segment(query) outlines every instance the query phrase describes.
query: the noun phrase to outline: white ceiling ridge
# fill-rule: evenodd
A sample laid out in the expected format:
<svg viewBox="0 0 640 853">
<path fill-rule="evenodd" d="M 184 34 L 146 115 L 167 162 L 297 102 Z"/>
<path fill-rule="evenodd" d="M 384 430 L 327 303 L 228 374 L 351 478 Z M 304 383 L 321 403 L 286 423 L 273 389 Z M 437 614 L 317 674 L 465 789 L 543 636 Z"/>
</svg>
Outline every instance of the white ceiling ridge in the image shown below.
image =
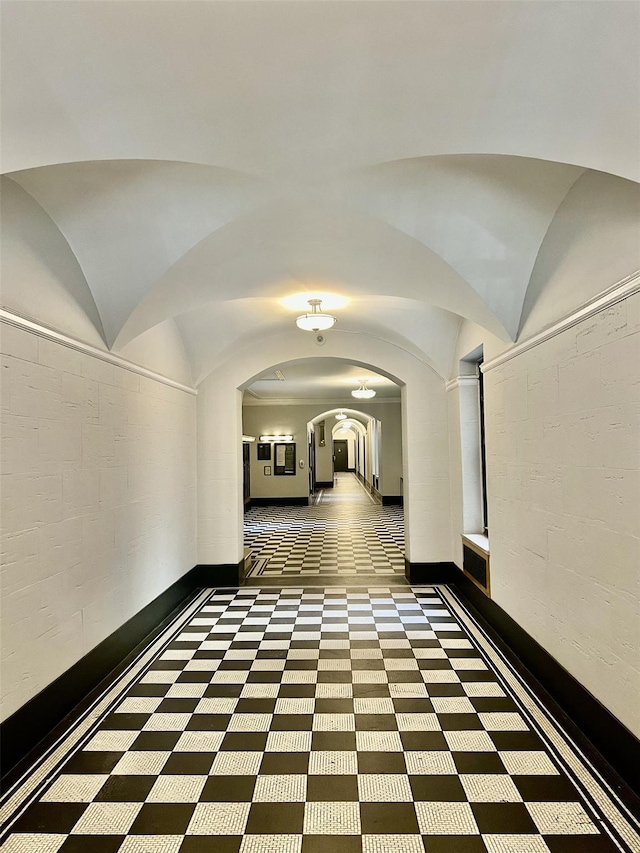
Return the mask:
<svg viewBox="0 0 640 853">
<path fill-rule="evenodd" d="M 255 406 L 285 405 L 289 406 L 314 405 L 333 405 L 336 412 L 342 409 L 346 409 L 349 404 L 353 402 L 353 398 L 324 397 L 294 398 L 271 398 L 257 397 L 253 391 L 246 389 L 244 393 L 249 393 L 253 399 L 248 400 L 244 400 L 244 405 Z M 396 396 L 387 396 L 367 401 L 367 405 L 373 405 L 377 406 L 390 402 L 398 402 L 402 399 L 400 394 Z"/>
<path fill-rule="evenodd" d="M 244 170 L 214 162 L 162 157 L 123 157 L 92 157 L 69 160 L 54 160 L 27 167 L 9 171 L 0 168 L 0 174 L 15 180 L 23 173 L 51 167 L 57 167 L 72 166 L 78 164 L 137 163 L 180 165 L 192 166 L 214 171 L 218 171 L 251 179 L 260 184 L 269 184 L 272 180 L 267 176 L 263 176 L 255 172 Z"/>
<path fill-rule="evenodd" d="M 197 388 L 183 384 L 171 378 L 128 360 L 107 350 L 102 350 L 94 346 L 36 322 L 9 310 L 0 307 L 0 322 L 13 326 L 42 338 L 90 356 L 192 395 L 197 395 Z"/>
<path fill-rule="evenodd" d="M 640 292 L 640 269 L 612 286 L 584 304 L 580 307 L 526 339 L 517 343 L 512 347 L 494 358 L 484 363 L 481 368 L 484 373 L 496 368 L 516 357 L 553 338 L 567 330 L 613 306 L 622 301 Z"/>
<path fill-rule="evenodd" d="M 67 236 L 58 223 L 51 214 L 31 192 L 23 187 L 19 181 L 6 174 L 2 174 L 3 178 L 12 182 L 33 201 L 47 218 L 60 235 L 74 259 L 86 287 L 86 294 L 93 304 L 95 312 L 95 318 L 98 324 L 89 315 L 86 310 L 82 309 L 88 322 L 94 327 L 99 337 L 104 341 L 106 346 L 108 343 L 107 336 L 104 328 L 102 316 L 84 268 L 83 267 L 77 254 L 73 248 Z"/>
<path fill-rule="evenodd" d="M 508 340 L 514 340 L 504 322 L 479 291 L 440 254 L 423 241 L 384 219 L 352 204 L 330 205 L 315 192 L 316 203 L 311 205 L 297 194 L 274 197 L 271 201 L 253 206 L 197 241 L 168 267 L 136 304 L 115 337 L 114 346 L 120 348 L 160 322 L 186 314 L 227 295 L 229 284 L 235 278 L 252 276 L 256 279 L 237 298 L 251 298 L 263 295 L 259 289 L 264 286 L 255 273 L 243 271 L 242 264 L 260 260 L 265 252 L 271 252 L 274 245 L 290 250 L 294 258 L 300 256 L 301 246 L 308 244 L 318 254 L 318 224 L 327 228 L 326 240 L 328 248 L 339 219 L 348 237 L 347 224 L 354 232 L 354 238 L 361 243 L 364 236 L 374 245 L 385 239 L 390 240 L 396 253 L 401 251 L 408 264 L 420 264 L 420 275 L 433 281 L 434 275 L 450 278 L 445 288 L 442 284 L 439 301 L 421 298 L 416 270 L 412 272 L 413 284 L 407 279 L 402 296 L 436 306 L 484 326 L 493 334 Z M 282 277 L 293 261 L 269 257 L 260 266 L 263 275 L 269 279 Z M 326 250 L 322 249 L 317 258 L 308 257 L 297 266 L 316 266 Z M 190 301 L 185 307 L 184 277 L 190 277 Z M 380 286 L 380 291 L 370 295 L 387 295 L 388 291 Z M 302 226 L 308 229 L 300 235 L 294 231 Z M 360 246 L 360 256 L 364 258 L 368 252 Z M 212 279 L 220 282 L 217 291 L 212 285 Z M 200 271 L 199 280 L 194 276 L 194 270 Z M 241 248 L 237 243 L 239 236 L 243 240 Z M 436 263 L 436 270 L 426 268 Z M 210 257 L 211 251 L 220 257 Z"/>
<path fill-rule="evenodd" d="M 367 423 L 375 418 L 374 416 L 357 409 L 354 409 L 348 406 L 339 406 L 327 410 L 315 416 L 309 423 L 317 423 L 323 419 L 327 419 L 333 416 L 337 413 L 344 412 L 349 419 Z M 335 425 L 340 426 L 341 422 L 339 421 Z M 396 399 L 394 398 L 385 398 L 388 399 Z"/>
<path fill-rule="evenodd" d="M 418 361 L 424 366 L 434 373 L 439 378 L 446 382 L 446 377 L 438 371 L 430 361 L 419 356 L 408 349 L 395 342 L 381 336 L 366 332 L 344 329 L 340 329 L 339 331 L 346 334 L 351 334 L 371 338 L 377 341 L 382 341 L 388 345 L 400 350 Z"/>
</svg>

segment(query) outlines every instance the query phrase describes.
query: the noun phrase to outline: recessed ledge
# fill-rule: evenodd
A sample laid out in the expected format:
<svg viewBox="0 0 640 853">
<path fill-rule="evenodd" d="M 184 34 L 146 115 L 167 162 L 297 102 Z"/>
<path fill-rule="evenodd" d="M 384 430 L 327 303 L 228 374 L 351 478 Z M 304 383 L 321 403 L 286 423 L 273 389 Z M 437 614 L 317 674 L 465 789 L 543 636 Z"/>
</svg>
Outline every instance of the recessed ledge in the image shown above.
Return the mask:
<svg viewBox="0 0 640 853">
<path fill-rule="evenodd" d="M 490 554 L 490 548 L 488 535 L 469 533 L 460 535 L 464 543 L 468 544 L 472 549 L 478 551 L 487 556 Z"/>
</svg>

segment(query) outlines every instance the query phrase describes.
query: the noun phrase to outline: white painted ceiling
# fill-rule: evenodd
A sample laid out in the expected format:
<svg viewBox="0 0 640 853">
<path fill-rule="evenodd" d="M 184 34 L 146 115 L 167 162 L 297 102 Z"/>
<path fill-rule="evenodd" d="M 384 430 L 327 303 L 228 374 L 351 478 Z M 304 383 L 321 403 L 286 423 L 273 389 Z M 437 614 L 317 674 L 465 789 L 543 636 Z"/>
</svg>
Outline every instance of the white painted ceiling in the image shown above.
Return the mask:
<svg viewBox="0 0 640 853">
<path fill-rule="evenodd" d="M 2 171 L 52 219 L 77 261 L 99 319 L 91 323 L 115 352 L 158 324 L 175 320 L 196 383 L 258 335 L 300 334 L 280 300 L 296 291 L 333 291 L 350 299 L 338 312 L 340 331 L 386 340 L 429 362 L 447 377 L 462 320 L 471 320 L 506 342 L 516 339 L 539 250 L 563 202 L 585 176 L 601 171 L 610 182 L 637 181 L 640 176 L 640 4 L 624 2 L 347 2 L 53 2 L 5 0 L 2 6 Z M 298 366 L 289 370 L 291 389 L 309 380 Z"/>
<path fill-rule="evenodd" d="M 357 408 L 359 401 L 351 396 L 351 390 L 358 388 L 361 380 L 367 380 L 368 387 L 376 391 L 376 399 L 400 399 L 400 387 L 390 379 L 365 368 L 337 359 L 324 357 L 319 364 L 313 359 L 293 360 L 278 369 L 278 374 L 274 371 L 267 371 L 250 385 L 245 393 L 244 402 L 250 405 L 258 401 L 275 401 L 293 399 L 306 399 L 313 401 L 325 400 L 335 402 L 342 401 L 351 408 Z"/>
</svg>

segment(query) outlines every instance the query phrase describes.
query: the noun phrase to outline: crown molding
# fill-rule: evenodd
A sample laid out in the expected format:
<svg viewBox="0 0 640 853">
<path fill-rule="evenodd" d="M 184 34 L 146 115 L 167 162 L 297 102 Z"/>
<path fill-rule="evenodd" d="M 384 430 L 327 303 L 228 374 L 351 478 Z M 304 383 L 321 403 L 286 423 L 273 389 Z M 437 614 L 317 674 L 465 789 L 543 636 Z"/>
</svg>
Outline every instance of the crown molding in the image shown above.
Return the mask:
<svg viewBox="0 0 640 853">
<path fill-rule="evenodd" d="M 526 339 L 517 343 L 508 350 L 483 364 L 481 368 L 483 373 L 494 369 L 549 340 L 569 329 L 639 292 L 640 292 L 640 270 L 632 274 L 577 309 L 546 328 Z"/>
<path fill-rule="evenodd" d="M 128 360 L 109 351 L 100 349 L 90 344 L 78 340 L 13 312 L 0 308 L 0 322 L 17 328 L 42 338 L 90 356 L 192 395 L 197 395 L 197 389 L 179 382 Z"/>
</svg>

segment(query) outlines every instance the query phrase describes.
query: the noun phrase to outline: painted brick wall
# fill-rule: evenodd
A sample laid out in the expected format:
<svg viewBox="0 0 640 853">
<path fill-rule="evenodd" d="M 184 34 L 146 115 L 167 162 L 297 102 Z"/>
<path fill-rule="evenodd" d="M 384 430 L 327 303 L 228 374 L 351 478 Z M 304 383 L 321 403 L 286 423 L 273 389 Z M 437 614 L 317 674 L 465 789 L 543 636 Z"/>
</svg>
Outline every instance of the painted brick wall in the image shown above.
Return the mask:
<svg viewBox="0 0 640 853">
<path fill-rule="evenodd" d="M 7 325 L 2 325 L 2 626 L 3 718 L 7 717 L 196 564 L 196 518 L 195 501 L 196 465 L 196 396 Z"/>
<path fill-rule="evenodd" d="M 635 295 L 486 373 L 486 413 L 492 585 L 493 598 L 629 728 L 640 736 L 640 661 L 637 655 L 640 619 L 640 295 Z"/>
</svg>

